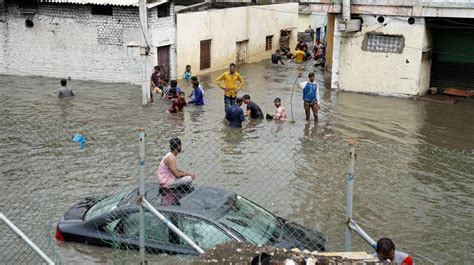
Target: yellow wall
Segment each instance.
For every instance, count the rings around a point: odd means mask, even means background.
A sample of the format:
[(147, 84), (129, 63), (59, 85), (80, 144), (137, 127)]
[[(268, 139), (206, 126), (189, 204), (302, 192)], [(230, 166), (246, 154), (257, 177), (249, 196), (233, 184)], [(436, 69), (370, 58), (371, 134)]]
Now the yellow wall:
[[(261, 6), (230, 8), (224, 9), (185, 13), (177, 15), (177, 60), (178, 76), (181, 76), (187, 63), (191, 65), (193, 74), (195, 74), (227, 68), (229, 64), (236, 61), (236, 42), (241, 41), (248, 40), (247, 53), (247, 62), (254, 62), (270, 58), (271, 53), (279, 46), (280, 29), (291, 29), (290, 47), (296, 46), (296, 41), (298, 22), (298, 3), (289, 3)], [(203, 71), (199, 71), (200, 61), (200, 41), (211, 39), (211, 68)], [(273, 35), (272, 50), (266, 51), (265, 46), (266, 36)]]

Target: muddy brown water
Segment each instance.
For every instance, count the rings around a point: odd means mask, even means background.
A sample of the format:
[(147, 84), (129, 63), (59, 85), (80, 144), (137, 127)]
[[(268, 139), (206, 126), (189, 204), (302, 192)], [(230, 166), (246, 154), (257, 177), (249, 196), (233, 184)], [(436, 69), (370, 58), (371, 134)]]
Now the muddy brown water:
[[(2, 199), (0, 210), (26, 231), (39, 222), (47, 233), (54, 232), (54, 226), (61, 214), (79, 198), (90, 195), (100, 195), (135, 183), (136, 163), (136, 128), (143, 127), (147, 130), (147, 179), (152, 182), (159, 158), (166, 152), (166, 141), (173, 136), (184, 138), (180, 166), (198, 173), (198, 184), (209, 184), (241, 193), (279, 215), (325, 233), (328, 237), (330, 250), (343, 250), (344, 242), (345, 173), (347, 162), (346, 139), (354, 138), (358, 140), (354, 195), (354, 216), (374, 239), (384, 236), (391, 237), (399, 248), (408, 251), (421, 263), (427, 263), (420, 255), (442, 264), (467, 263), (473, 259), (473, 235), (474, 107), (472, 103), (460, 102), (454, 105), (403, 98), (385, 97), (333, 91), (323, 87), (321, 92), (322, 104), (318, 123), (305, 123), (300, 89), (294, 92), (293, 107), (295, 122), (246, 122), (242, 131), (229, 130), (223, 120), (223, 93), (217, 89), (214, 81), (221, 71), (199, 76), (205, 91), (206, 105), (202, 107), (188, 106), (183, 113), (175, 115), (164, 113), (169, 103), (160, 99), (150, 106), (141, 106), (141, 89), (133, 85), (71, 80), (70, 85), (78, 95), (73, 100), (58, 100), (56, 95), (59, 79), (38, 77), (0, 76), (1, 128), (0, 132)], [(263, 62), (240, 66), (238, 70), (247, 81), (243, 93), (249, 93), (265, 112), (274, 112), (273, 99), (279, 96), (290, 114), (291, 89), (298, 70), (296, 65), (276, 66)], [(61, 260), (67, 263), (91, 263), (136, 262), (139, 254), (135, 251), (115, 251), (110, 248), (71, 243), (46, 242), (45, 238), (32, 232), (45, 248), (55, 249)], [(91, 145), (116, 159), (104, 160), (86, 159), (84, 154), (93, 155), (95, 151), (79, 151), (75, 143), (62, 144), (81, 128), (89, 128)], [(160, 255), (147, 255), (150, 262), (162, 264), (189, 263), (190, 257)], [(363, 241), (354, 235), (353, 250), (372, 251)], [(3, 241), (2, 253), (13, 251), (19, 242)], [(318, 82), (324, 87), (321, 70), (315, 69)], [(131, 172), (123, 176), (105, 177), (101, 174), (115, 175), (124, 170)], [(190, 85), (182, 82), (181, 87), (189, 94)], [(12, 256), (3, 254), (3, 261), (8, 263)], [(38, 205), (48, 209), (43, 213)], [(12, 235), (2, 230), (4, 237)]]

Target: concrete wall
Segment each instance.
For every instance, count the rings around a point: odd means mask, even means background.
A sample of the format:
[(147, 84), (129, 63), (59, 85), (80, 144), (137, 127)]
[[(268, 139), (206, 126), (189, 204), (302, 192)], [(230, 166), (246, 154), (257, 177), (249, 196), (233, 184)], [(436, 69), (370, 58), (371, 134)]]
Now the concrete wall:
[[(170, 45), (170, 79), (175, 79), (177, 76), (176, 63), (177, 59), (176, 54), (176, 34), (174, 6), (170, 1), (170, 16), (158, 18), (158, 10), (159, 9), (155, 8), (148, 10), (148, 15), (149, 33), (153, 47), (151, 52), (152, 62), (152, 66), (156, 65), (157, 61), (157, 56), (156, 52), (158, 47)], [(148, 67), (149, 72), (148, 76), (150, 76), (152, 71), (152, 67)]]
[[(5, 55), (3, 69), (0, 68), (0, 74), (37, 75), (53, 77), (70, 77), (74, 79), (86, 79), (102, 81), (140, 83), (141, 75), (141, 68), (140, 59), (137, 53), (129, 54), (127, 44), (132, 42), (139, 43), (141, 31), (139, 24), (138, 7), (113, 7), (113, 16), (91, 15), (90, 6), (59, 4), (40, 4), (39, 8), (34, 10), (35, 14), (24, 14), (27, 10), (21, 9), (14, 5), (9, 6), (6, 25), (2, 29), (0, 21), (0, 39), (4, 42), (3, 51)], [(157, 44), (164, 39), (168, 39), (167, 44), (174, 44), (174, 19), (170, 18), (158, 19), (156, 8), (149, 11), (149, 25), (151, 33), (160, 31), (167, 32), (166, 34), (158, 34), (149, 40), (151, 45)], [(156, 48), (151, 48), (155, 53), (150, 56), (148, 65), (150, 69), (155, 64), (152, 60), (156, 58)], [(34, 23), (33, 28), (26, 28), (25, 21), (29, 17)], [(165, 28), (171, 28), (171, 32), (163, 30)]]
[(307, 29), (310, 24), (313, 29), (315, 29), (319, 27), (323, 27), (327, 24), (326, 23), (327, 14), (325, 13), (317, 12), (319, 13), (307, 14), (301, 13), (299, 14), (298, 23), (298, 30), (299, 32), (303, 32)]
[[(263, 59), (269, 59), (272, 52), (279, 47), (279, 38), (281, 29), (291, 29), (290, 47), (296, 46), (296, 41), (298, 22), (298, 3), (291, 3), (289, 4), (281, 4), (252, 7), (243, 7), (178, 14), (177, 17), (177, 52), (178, 56), (177, 66), (180, 76), (184, 71), (185, 65), (190, 64), (194, 74), (199, 73), (200, 59), (200, 41), (211, 39), (211, 67), (201, 72), (207, 72), (220, 69), (227, 68), (230, 63), (236, 61), (236, 42), (241, 41), (248, 40), (247, 53), (247, 62), (252, 62), (259, 61)], [(267, 35), (273, 35), (272, 51), (265, 51), (265, 40)]]
[[(430, 60), (426, 59), (422, 61), (422, 50), (428, 46), (428, 41), (423, 18), (417, 18), (415, 24), (409, 25), (404, 17), (385, 17), (384, 23), (379, 23), (374, 16), (362, 16), (363, 22), (362, 31), (354, 33), (342, 33), (341, 38), (339, 68), (339, 89), (349, 91), (381, 94), (403, 96), (409, 96), (422, 94), (428, 89), (430, 70)], [(405, 45), (402, 53), (388, 53), (365, 51), (362, 50), (364, 35), (369, 32), (376, 32), (386, 34), (403, 35), (405, 39)]]
[[(5, 72), (6, 62), (5, 54), (6, 38), (1, 35), (0, 36), (2, 36), (0, 39), (0, 73), (4, 73)], [(6, 32), (7, 24), (6, 22), (1, 22), (0, 20), (0, 33), (5, 32)]]

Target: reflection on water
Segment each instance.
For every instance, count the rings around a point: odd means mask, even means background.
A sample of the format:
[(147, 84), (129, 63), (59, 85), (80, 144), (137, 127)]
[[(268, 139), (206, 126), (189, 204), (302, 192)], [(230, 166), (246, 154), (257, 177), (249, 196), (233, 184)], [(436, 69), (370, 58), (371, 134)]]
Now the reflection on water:
[[(280, 97), (290, 116), (293, 109), (295, 121), (247, 121), (241, 129), (227, 128), (223, 111), (223, 94), (214, 83), (220, 71), (199, 77), (204, 88), (206, 106), (186, 106), (184, 113), (174, 114), (164, 113), (171, 103), (160, 99), (150, 106), (141, 106), (141, 88), (131, 85), (73, 80), (69, 83), (77, 95), (74, 99), (60, 100), (56, 97), (59, 79), (32, 77), (0, 76), (0, 104), (2, 119), (0, 138), (2, 193), (27, 187), (32, 175), (41, 170), (48, 173), (31, 192), (45, 198), (58, 196), (46, 218), (53, 223), (77, 199), (104, 190), (104, 186), (112, 190), (119, 186), (134, 185), (136, 172), (135, 157), (136, 148), (135, 139), (136, 128), (143, 127), (147, 129), (147, 177), (154, 182), (156, 166), (168, 149), (168, 140), (176, 135), (184, 139), (179, 162), (184, 169), (198, 173), (197, 183), (221, 187), (241, 193), (277, 214), (328, 234), (330, 250), (341, 250), (343, 245), (344, 217), (344, 175), (347, 163), (345, 139), (358, 138), (355, 187), (354, 216), (373, 238), (391, 236), (397, 245), (440, 261), (461, 261), (473, 257), (468, 250), (473, 243), (472, 220), (474, 191), (472, 178), (474, 138), (474, 108), (468, 102), (451, 105), (405, 99), (335, 92), (328, 89), (321, 91), (322, 103), (318, 122), (305, 123), (301, 90), (295, 89), (293, 103), (289, 99), (298, 69), (294, 65), (276, 66), (263, 62), (242, 66), (238, 70), (247, 82), (241, 94), (248, 93), (264, 112), (274, 112), (273, 98)], [(135, 251), (115, 253), (113, 249), (63, 242), (58, 248), (67, 263), (111, 263), (117, 259), (134, 264), (138, 259)], [(89, 137), (90, 150), (97, 143), (111, 143), (99, 146), (109, 157), (103, 161), (74, 160), (82, 154), (68, 145), (60, 146), (50, 138), (63, 133), (67, 139), (78, 128)], [(190, 257), (172, 257), (164, 255), (150, 255), (149, 261), (164, 264), (188, 263)], [(13, 166), (13, 162), (27, 158), (35, 162), (30, 167)], [(369, 251), (365, 243), (354, 237), (354, 248)], [(47, 164), (60, 155), (63, 166), (56, 168)], [(111, 168), (108, 162), (125, 165), (126, 171)], [(187, 95), (192, 90), (188, 83), (180, 82)], [(97, 172), (106, 171), (106, 179), (97, 180)], [(316, 70), (318, 83), (322, 84), (323, 79), (320, 70)], [(57, 153), (44, 151), (43, 146), (56, 149)], [(23, 201), (38, 200), (26, 194)]]

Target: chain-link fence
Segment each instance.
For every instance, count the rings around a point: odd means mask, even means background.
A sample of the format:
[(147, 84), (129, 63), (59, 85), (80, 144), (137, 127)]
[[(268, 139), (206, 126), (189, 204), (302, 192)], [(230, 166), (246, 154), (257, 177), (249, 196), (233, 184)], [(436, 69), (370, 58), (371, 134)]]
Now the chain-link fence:
[[(301, 133), (301, 126), (284, 126), (258, 133), (261, 123), (248, 126), (245, 130), (225, 128), (221, 130), (186, 130), (179, 126), (156, 130), (146, 127), (146, 199), (180, 230), (203, 250), (228, 241), (242, 241), (260, 245), (270, 244), (281, 247), (323, 251), (343, 249), (345, 220), (345, 177), (349, 155), (347, 141), (334, 134), (315, 133), (316, 128), (307, 124)], [(75, 256), (101, 256), (89, 262), (138, 262), (139, 214), (136, 204), (139, 173), (137, 126), (131, 125), (113, 126), (104, 121), (96, 120), (57, 122), (25, 121), (15, 115), (2, 121), (0, 135), (1, 165), (0, 210), (56, 262), (75, 262)], [(469, 240), (457, 243), (462, 247), (444, 255), (434, 244), (463, 235), (457, 229), (471, 231), (466, 220), (472, 213), (474, 154), (472, 150), (448, 150), (430, 146), (393, 144), (358, 141), (356, 148), (354, 217), (374, 239), (384, 236), (392, 237), (400, 248), (408, 248), (408, 252), (449, 260), (456, 255), (462, 260), (471, 257), (461, 249), (469, 249)], [(198, 254), (187, 242), (148, 211), (145, 215), (147, 258), (165, 264), (170, 257), (156, 254)], [(25, 246), (6, 226), (1, 224), (0, 261), (13, 264), (41, 263), (41, 259)], [(167, 177), (169, 170), (181, 176), (195, 175), (192, 185), (173, 186)], [(85, 248), (84, 244), (66, 243), (62, 240), (109, 246), (112, 251), (106, 256), (94, 247)], [(159, 188), (157, 172), (162, 159), (169, 151), (175, 151), (162, 165), (160, 178), (164, 187)], [(354, 236), (354, 249), (371, 251), (367, 245)], [(177, 137), (181, 140), (181, 151), (170, 147), (170, 139)], [(457, 223), (456, 229), (452, 229), (433, 222)], [(73, 139), (78, 133), (86, 138), (82, 149), (80, 136)], [(177, 172), (172, 164), (174, 156), (177, 161)], [(466, 211), (459, 210), (460, 205), (467, 206)], [(425, 244), (434, 248), (431, 253)]]

